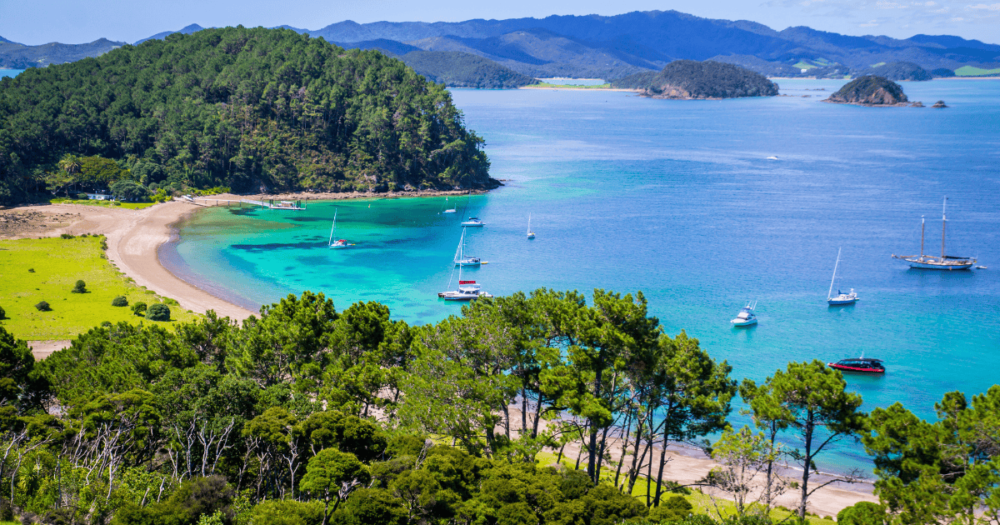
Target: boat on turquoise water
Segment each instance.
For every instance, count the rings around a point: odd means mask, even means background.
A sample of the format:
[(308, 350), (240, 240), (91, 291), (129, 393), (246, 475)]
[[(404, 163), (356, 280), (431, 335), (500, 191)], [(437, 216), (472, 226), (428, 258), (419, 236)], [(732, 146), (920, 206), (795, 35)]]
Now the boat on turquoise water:
[[(483, 291), (480, 284), (473, 280), (462, 280), (462, 267), (459, 265), (459, 285), (457, 290), (452, 290), (439, 292), (438, 297), (447, 301), (470, 301), (482, 297), (491, 297), (493, 296)], [(451, 282), (451, 277), (449, 280), (449, 289)], [(451, 273), (453, 278), (454, 272)]]
[(910, 267), (916, 269), (939, 270), (951, 271), (958, 270), (969, 270), (977, 263), (975, 258), (959, 256), (952, 256), (946, 255), (945, 247), (946, 229), (946, 211), (947, 197), (945, 197), (943, 206), (942, 225), (941, 256), (939, 257), (924, 254), (925, 224), (925, 220), (922, 215), (921, 226), (921, 249), (919, 255), (892, 255), (893, 258), (904, 260), (909, 263)]
[(861, 357), (859, 358), (844, 359), (834, 363), (828, 363), (829, 367), (845, 372), (876, 374), (885, 374), (885, 368), (881, 360)]
[(455, 265), (460, 267), (469, 266), (480, 266), (482, 262), (481, 258), (475, 257), (467, 256), (464, 250), (465, 246), (466, 228), (463, 227), (462, 235), (453, 260)]
[(530, 213), (528, 219), (527, 238), (529, 239), (533, 239), (535, 238), (535, 234), (531, 229), (531, 216)]
[(846, 294), (838, 290), (838, 296), (832, 296), (832, 292), (836, 276), (837, 269), (839, 265), (839, 261), (841, 253), (841, 249), (838, 249), (838, 254), (829, 291), (827, 301), (829, 306), (843, 306), (855, 304), (859, 299), (858, 295), (853, 288)]
[(756, 300), (752, 304), (749, 300), (735, 318), (730, 321), (736, 327), (746, 327), (756, 325), (758, 321), (754, 312), (756, 305)]
[(343, 239), (334, 240), (333, 238), (336, 226), (336, 221), (338, 210), (335, 209), (335, 217), (334, 217), (329, 240), (328, 243), (329, 248), (333, 249), (346, 248), (348, 245), (347, 241)]
[(448, 197), (446, 197), (445, 209), (441, 212), (446, 214), (455, 213), (456, 213), (457, 209), (457, 207), (453, 206), (450, 208), (446, 207), (448, 206)]
[(471, 217), (467, 220), (462, 222), (461, 225), (464, 227), (481, 227), (485, 225), (481, 220), (476, 217)]

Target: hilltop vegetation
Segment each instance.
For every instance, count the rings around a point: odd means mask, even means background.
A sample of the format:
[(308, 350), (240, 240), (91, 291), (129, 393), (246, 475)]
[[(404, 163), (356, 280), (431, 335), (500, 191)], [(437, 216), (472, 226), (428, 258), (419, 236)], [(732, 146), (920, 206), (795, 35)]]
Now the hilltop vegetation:
[(452, 87), (460, 87), (490, 89), (508, 89), (539, 83), (537, 79), (515, 72), (492, 61), (472, 54), (457, 52), (412, 51), (401, 56), (401, 60), (420, 74), (432, 81)]
[(719, 99), (745, 97), (774, 96), (778, 94), (778, 86), (760, 74), (732, 64), (726, 64), (712, 61), (700, 62), (679, 60), (670, 63), (661, 71), (655, 74), (641, 73), (612, 82), (612, 87), (628, 89), (640, 89), (647, 96), (655, 98), (688, 99)]
[(876, 66), (864, 71), (863, 74), (885, 78), (894, 81), (928, 81), (933, 79), (932, 74), (927, 71), (918, 65), (911, 62), (894, 62)]
[(490, 188), (499, 184), (488, 176), (489, 161), (481, 150), (483, 140), (463, 126), (462, 117), (444, 87), (427, 81), (404, 64), (375, 51), (346, 50), (289, 30), (239, 28), (201, 30), (190, 35), (176, 34), (73, 63), (28, 71), (0, 83), (0, 202), (17, 200), (62, 172), (73, 176), (73, 169), (58, 164), (67, 155), (113, 159), (139, 183), (199, 188), (221, 186), (238, 191), (315, 189), (381, 191), (423, 186), (446, 188)]
[(830, 102), (874, 106), (897, 105), (908, 102), (908, 98), (898, 84), (882, 77), (872, 76), (864, 76), (850, 81), (826, 100)]

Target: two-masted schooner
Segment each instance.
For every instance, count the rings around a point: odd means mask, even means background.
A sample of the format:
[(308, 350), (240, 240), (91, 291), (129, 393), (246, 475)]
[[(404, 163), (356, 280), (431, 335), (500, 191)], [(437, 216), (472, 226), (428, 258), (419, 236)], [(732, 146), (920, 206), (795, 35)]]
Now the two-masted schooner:
[(956, 256), (950, 256), (946, 255), (945, 246), (946, 224), (947, 224), (946, 211), (947, 197), (945, 197), (943, 206), (942, 227), (941, 252), (940, 257), (924, 254), (925, 222), (923, 216), (921, 223), (921, 246), (920, 255), (897, 255), (893, 254), (892, 257), (903, 260), (909, 263), (911, 268), (935, 270), (966, 270), (971, 269), (976, 262), (975, 258)]

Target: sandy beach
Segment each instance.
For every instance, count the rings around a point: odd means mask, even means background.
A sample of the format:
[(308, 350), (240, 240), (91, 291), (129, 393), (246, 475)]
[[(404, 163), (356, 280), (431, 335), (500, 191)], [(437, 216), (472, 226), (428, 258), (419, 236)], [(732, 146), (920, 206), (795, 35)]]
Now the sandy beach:
[[(202, 313), (212, 309), (220, 315), (239, 320), (249, 317), (253, 312), (225, 301), (178, 278), (160, 264), (157, 249), (174, 235), (172, 225), (200, 209), (201, 205), (180, 201), (173, 201), (138, 210), (67, 204), (26, 206), (0, 211), (0, 214), (28, 214), (36, 220), (14, 232), (0, 232), (0, 238), (19, 238), (89, 233), (107, 235), (109, 260), (139, 285), (144, 286), (162, 296), (176, 299), (183, 308)], [(665, 477), (684, 485), (694, 485), (718, 465), (696, 448), (670, 446), (667, 452), (669, 459)], [(810, 499), (809, 510), (821, 516), (835, 516), (838, 511), (859, 501), (878, 501), (871, 493), (870, 485), (852, 490), (843, 486), (831, 485), (816, 492)], [(371, 194), (307, 194), (255, 196), (258, 200), (309, 200), (367, 197)], [(68, 346), (69, 340), (29, 342), (36, 359), (43, 359), (52, 353)], [(199, 200), (207, 205), (225, 205), (227, 200), (251, 199), (255, 197), (228, 195), (217, 195)], [(610, 464), (616, 464), (621, 455), (621, 439), (611, 438)], [(789, 508), (796, 507), (798, 492), (790, 491), (779, 498), (778, 503)], [(581, 450), (580, 442), (566, 444), (563, 454), (575, 461)], [(512, 406), (511, 418), (515, 423), (520, 421), (519, 411)], [(793, 479), (798, 475), (790, 469), (784, 474)]]

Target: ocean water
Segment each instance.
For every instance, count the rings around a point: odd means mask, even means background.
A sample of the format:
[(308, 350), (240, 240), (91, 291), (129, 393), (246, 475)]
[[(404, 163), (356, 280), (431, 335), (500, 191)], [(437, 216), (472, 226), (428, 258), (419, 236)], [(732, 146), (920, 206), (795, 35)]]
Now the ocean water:
[[(487, 225), (468, 234), (466, 251), (490, 263), (462, 273), (496, 295), (536, 289), (642, 291), (668, 333), (685, 330), (715, 357), (730, 362), (735, 377), (761, 380), (790, 361), (831, 360), (862, 355), (884, 359), (889, 372), (882, 378), (848, 376), (849, 387), (863, 396), (865, 410), (901, 402), (923, 417), (933, 417), (933, 405), (947, 391), (982, 392), (1000, 380), (1000, 80), (904, 83), (906, 94), (928, 106), (942, 98), (950, 109), (868, 108), (820, 103), (841, 81), (782, 80), (783, 97), (721, 101), (650, 101), (625, 92), (455, 90), (454, 98), (472, 129), (485, 138), (494, 176), (506, 185), (486, 196), (310, 203), (304, 212), (216, 208), (201, 212), (179, 227), (179, 241), (161, 248), (163, 263), (185, 279), (252, 309), (306, 289), (326, 293), (341, 310), (358, 300), (378, 300), (390, 306), (395, 318), (423, 324), (459, 313), (460, 306), (439, 301), (434, 294), (459, 280), (451, 262), (459, 240), (463, 216), (478, 215)], [(990, 269), (951, 273), (912, 270), (889, 255), (918, 253), (921, 215), (927, 218), (926, 252), (940, 253), (942, 199), (948, 196), (947, 254), (975, 256)], [(862, 299), (856, 306), (829, 308), (825, 302), (838, 249), (843, 248), (835, 289), (855, 288)], [(859, 445), (843, 444), (819, 462), (822, 469), (868, 465)], [(729, 323), (746, 300), (758, 300), (758, 327), (734, 330)], [(348, 250), (327, 249), (333, 211), (338, 210), (337, 236), (356, 244)], [(529, 212), (536, 240), (525, 239)], [(439, 213), (456, 204), (459, 214)]]

